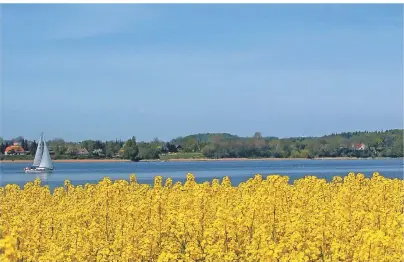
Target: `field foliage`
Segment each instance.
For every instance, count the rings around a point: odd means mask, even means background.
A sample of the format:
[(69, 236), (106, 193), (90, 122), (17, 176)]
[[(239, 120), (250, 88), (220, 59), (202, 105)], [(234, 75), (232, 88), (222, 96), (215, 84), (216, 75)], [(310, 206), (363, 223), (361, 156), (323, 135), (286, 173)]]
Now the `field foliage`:
[(83, 186), (72, 186), (69, 181), (52, 192), (38, 180), (26, 184), (22, 190), (16, 185), (0, 186), (0, 261), (227, 261), (404, 261), (403, 218), (404, 181), (399, 179), (387, 179), (375, 172), (371, 178), (367, 178), (362, 174), (351, 173), (343, 177), (335, 177), (330, 181), (310, 176), (289, 183), (287, 176), (272, 175), (265, 177), (258, 175), (234, 187), (229, 178), (198, 184), (192, 174), (187, 174), (187, 181), (183, 184), (157, 176), (153, 186), (138, 183), (135, 175), (131, 175), (129, 181), (115, 181), (105, 178), (97, 184), (87, 184)]

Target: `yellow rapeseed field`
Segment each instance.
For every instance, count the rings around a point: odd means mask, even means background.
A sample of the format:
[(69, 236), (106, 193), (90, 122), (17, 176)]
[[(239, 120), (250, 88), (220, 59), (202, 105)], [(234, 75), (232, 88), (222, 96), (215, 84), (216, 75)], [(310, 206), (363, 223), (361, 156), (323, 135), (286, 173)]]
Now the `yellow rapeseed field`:
[(163, 185), (162, 177), (155, 177), (154, 186), (137, 183), (135, 175), (130, 175), (130, 181), (119, 180), (114, 182), (107, 178), (94, 185), (74, 186), (68, 181), (52, 193), (47, 186), (41, 186), (39, 180), (27, 183), (22, 190), (16, 185), (8, 185), (0, 188), (0, 261), (61, 261), (272, 261), (404, 261), (404, 238), (403, 221), (404, 181), (400, 179), (387, 179), (375, 172), (370, 179), (361, 174), (351, 173), (344, 177), (334, 177), (331, 182), (311, 176), (297, 180), (290, 184), (287, 176), (271, 175), (263, 178), (260, 174), (238, 186), (233, 186), (229, 178), (198, 184), (192, 174), (187, 174), (187, 181), (183, 184), (167, 179)]

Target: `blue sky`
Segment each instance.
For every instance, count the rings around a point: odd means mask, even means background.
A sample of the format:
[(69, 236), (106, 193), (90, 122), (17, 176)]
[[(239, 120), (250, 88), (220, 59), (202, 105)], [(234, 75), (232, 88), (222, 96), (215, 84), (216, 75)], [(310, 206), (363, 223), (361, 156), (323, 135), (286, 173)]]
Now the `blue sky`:
[(403, 128), (403, 9), (401, 5), (168, 5), (33, 5), (1, 5), (1, 137), (10, 138), (20, 135), (35, 140), (42, 130), (48, 138), (61, 137), (67, 140), (78, 141), (85, 139), (126, 139), (134, 135), (140, 140), (150, 140), (156, 137), (165, 140), (198, 132), (227, 132), (243, 136), (259, 131), (264, 135), (281, 137), (319, 135), (344, 131)]

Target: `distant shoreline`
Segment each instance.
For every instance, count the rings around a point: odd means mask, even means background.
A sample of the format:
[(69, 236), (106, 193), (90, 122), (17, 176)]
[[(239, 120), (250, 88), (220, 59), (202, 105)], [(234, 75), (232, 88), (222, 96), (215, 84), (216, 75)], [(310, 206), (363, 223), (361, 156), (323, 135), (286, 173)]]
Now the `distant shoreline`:
[[(205, 161), (209, 162), (214, 161), (275, 161), (296, 160), (378, 160), (395, 159), (393, 158), (382, 157), (370, 158), (366, 158), (346, 157), (324, 157), (320, 158), (311, 158), (313, 159), (305, 158), (221, 158), (217, 159), (205, 158), (201, 158), (187, 159), (183, 158), (164, 160), (142, 160), (142, 162), (201, 162)], [(402, 158), (395, 158), (398, 159), (404, 159)]]
[[(57, 160), (52, 160), (52, 162), (59, 163), (79, 163), (81, 162), (86, 163), (101, 162), (99, 163), (105, 162), (103, 163), (110, 162), (130, 162), (130, 160), (120, 159), (59, 159)], [(32, 160), (0, 160), (0, 163), (31, 163), (34, 161)]]
[[(381, 157), (377, 158), (366, 158), (344, 157), (326, 157), (322, 158), (315, 158), (311, 159), (305, 158), (223, 158), (217, 159), (203, 158), (199, 158), (189, 159), (183, 158), (164, 160), (155, 159), (155, 160), (149, 159), (151, 160), (142, 160), (139, 162), (202, 162), (225, 161), (274, 161), (297, 160), (379, 160), (394, 159), (392, 158)], [(60, 159), (58, 160), (53, 160), (53, 162), (58, 163), (99, 163), (122, 162), (131, 162), (130, 160), (120, 159)], [(0, 160), (0, 163), (30, 163), (34, 160)], [(398, 159), (404, 159), (402, 158), (395, 158)]]

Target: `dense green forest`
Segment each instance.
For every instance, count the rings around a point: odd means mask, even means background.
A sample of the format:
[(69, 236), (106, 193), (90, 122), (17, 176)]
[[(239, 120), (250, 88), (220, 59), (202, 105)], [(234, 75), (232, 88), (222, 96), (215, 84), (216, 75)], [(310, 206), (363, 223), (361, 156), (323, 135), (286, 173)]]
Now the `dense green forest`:
[[(134, 160), (184, 158), (311, 158), (334, 157), (357, 157), (361, 158), (376, 157), (403, 157), (403, 128), (385, 131), (369, 132), (349, 132), (318, 137), (295, 137), (289, 138), (263, 137), (259, 131), (250, 137), (241, 137), (226, 133), (208, 133), (191, 135), (184, 137), (179, 137), (167, 142), (158, 139), (148, 142), (137, 142), (134, 136), (126, 141), (117, 140), (113, 141), (87, 140), (80, 142), (67, 142), (62, 139), (55, 139), (46, 142), (51, 150), (53, 159), (121, 158)], [(0, 138), (1, 146), (0, 150), (2, 159), (31, 158), (35, 153), (37, 141), (29, 141), (20, 136), (9, 140), (4, 140)], [(4, 155), (6, 148), (17, 141), (25, 151), (25, 156)]]

